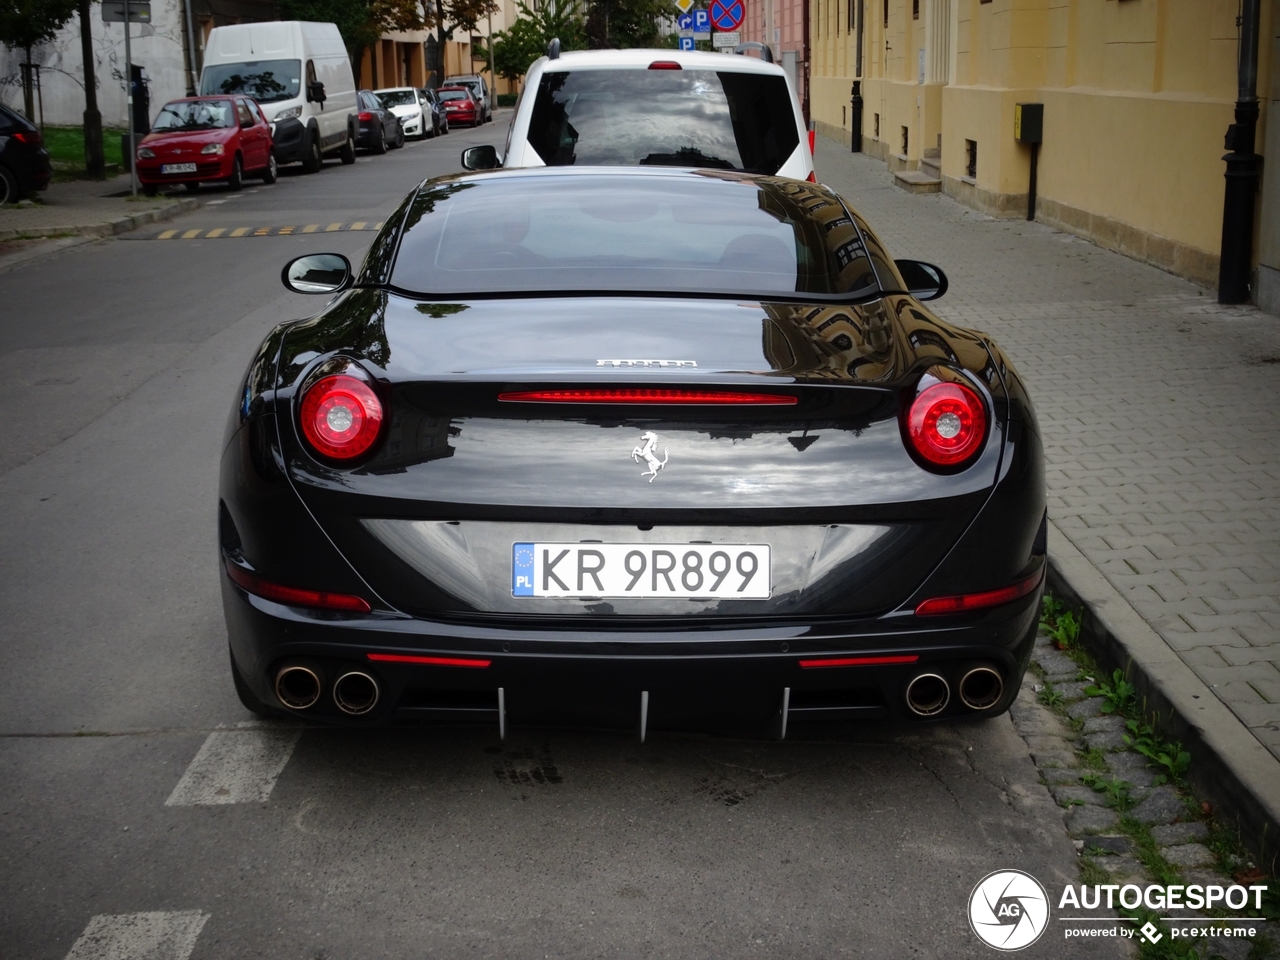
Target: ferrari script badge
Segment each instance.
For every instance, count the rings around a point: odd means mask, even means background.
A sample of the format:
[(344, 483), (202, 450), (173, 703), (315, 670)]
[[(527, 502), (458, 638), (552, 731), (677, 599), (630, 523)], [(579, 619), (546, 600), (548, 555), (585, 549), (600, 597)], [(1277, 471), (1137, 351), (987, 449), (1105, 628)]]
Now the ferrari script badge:
[(649, 468), (647, 472), (640, 475), (648, 477), (650, 484), (665, 466), (669, 458), (669, 449), (664, 449), (663, 459), (659, 459), (654, 452), (658, 441), (658, 436), (652, 432), (646, 432), (641, 436), (642, 446), (634, 447), (630, 457), (637, 463), (643, 459)]

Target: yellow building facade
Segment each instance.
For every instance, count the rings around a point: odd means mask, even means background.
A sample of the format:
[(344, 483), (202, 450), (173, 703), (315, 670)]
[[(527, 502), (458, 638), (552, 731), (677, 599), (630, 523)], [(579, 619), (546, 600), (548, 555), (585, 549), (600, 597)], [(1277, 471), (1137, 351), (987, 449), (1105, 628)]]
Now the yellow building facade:
[[(1217, 284), (1223, 213), (1225, 133), (1232, 120), (1237, 91), (1238, 0), (811, 0), (811, 111), (821, 133), (850, 143), (851, 84), (857, 77), (857, 14), (862, 13), (863, 149), (898, 171), (913, 172), (916, 189), (937, 188), (977, 209), (997, 217), (1023, 217), (1027, 207), (1032, 148), (1014, 139), (1015, 104), (1043, 103), (1043, 142), (1039, 154), (1036, 218), (1212, 287)], [(1269, 153), (1266, 121), (1273, 95), (1270, 66), (1275, 54), (1276, 0), (1263, 0), (1260, 27), (1258, 153)], [(1260, 235), (1254, 258), (1280, 268), (1280, 218), (1266, 212), (1277, 192), (1268, 174), (1260, 199)]]

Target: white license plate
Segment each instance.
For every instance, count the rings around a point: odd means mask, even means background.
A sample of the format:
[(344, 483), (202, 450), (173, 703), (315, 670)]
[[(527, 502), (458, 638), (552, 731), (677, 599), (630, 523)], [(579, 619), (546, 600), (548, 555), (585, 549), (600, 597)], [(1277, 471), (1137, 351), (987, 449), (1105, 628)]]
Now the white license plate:
[(715, 598), (768, 599), (771, 594), (770, 546), (766, 544), (622, 543), (560, 543), (528, 542), (512, 544), (512, 596), (519, 597), (648, 598)]
[(197, 167), (196, 163), (179, 163), (175, 164), (166, 164), (162, 165), (161, 170), (162, 174), (173, 174), (192, 173), (196, 172)]

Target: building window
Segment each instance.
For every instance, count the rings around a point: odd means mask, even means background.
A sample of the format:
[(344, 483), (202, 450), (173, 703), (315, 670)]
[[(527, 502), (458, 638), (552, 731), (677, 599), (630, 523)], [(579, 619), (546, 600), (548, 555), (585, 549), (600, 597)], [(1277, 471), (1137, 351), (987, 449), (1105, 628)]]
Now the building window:
[(966, 140), (966, 176), (976, 179), (977, 163), (977, 143), (973, 140)]
[(912, 16), (913, 20), (919, 20), (919, 0), (913, 0), (912, 5)]
[(909, 143), (909, 131), (907, 126), (901, 126), (901, 152), (904, 157), (908, 155)]
[(879, 113), (874, 113), (874, 138), (878, 141), (880, 138), (880, 117)]

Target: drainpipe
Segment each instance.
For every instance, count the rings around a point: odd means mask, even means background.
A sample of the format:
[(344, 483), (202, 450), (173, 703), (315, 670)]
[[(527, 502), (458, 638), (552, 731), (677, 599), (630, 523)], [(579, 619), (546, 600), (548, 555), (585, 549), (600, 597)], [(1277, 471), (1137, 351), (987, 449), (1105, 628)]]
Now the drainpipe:
[(861, 90), (863, 66), (863, 50), (864, 0), (858, 0), (857, 7), (855, 79), (852, 84), (851, 99), (851, 150), (855, 153), (862, 153), (862, 125), (864, 101)]
[(198, 85), (198, 78), (201, 66), (197, 63), (197, 50), (195, 44), (193, 24), (192, 6), (193, 0), (184, 0), (183, 4), (185, 19), (188, 61), (188, 82), (187, 96), (195, 96)]
[(1256, 89), (1258, 61), (1259, 0), (1241, 0), (1239, 23), (1240, 31), (1238, 61), (1239, 90), (1235, 111), (1235, 122), (1229, 126), (1224, 145), (1232, 152), (1223, 157), (1227, 164), (1218, 295), (1218, 302), (1222, 304), (1246, 303), (1250, 297), (1255, 199), (1259, 183), (1262, 157), (1255, 152), (1256, 127), (1259, 111)]
[(809, 127), (810, 117), (810, 0), (803, 0), (802, 6), (803, 28), (803, 34), (802, 38), (804, 70), (803, 71), (804, 89), (802, 101), (802, 113), (806, 129)]

